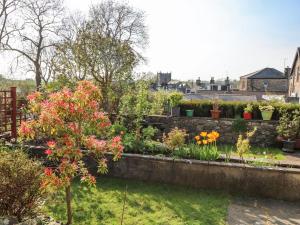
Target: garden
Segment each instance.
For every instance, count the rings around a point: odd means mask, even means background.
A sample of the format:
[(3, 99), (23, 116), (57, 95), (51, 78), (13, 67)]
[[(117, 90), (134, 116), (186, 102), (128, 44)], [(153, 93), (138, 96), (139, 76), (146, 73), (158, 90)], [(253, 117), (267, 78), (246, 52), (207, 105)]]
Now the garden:
[[(160, 129), (148, 124), (145, 118), (153, 114), (163, 114), (169, 110), (171, 114), (165, 118), (176, 118), (176, 107), (183, 107), (182, 94), (175, 92), (150, 92), (145, 82), (141, 81), (135, 88), (134, 92), (130, 92), (121, 99), (119, 113), (111, 116), (101, 110), (98, 99), (101, 98), (101, 90), (90, 81), (80, 81), (72, 87), (51, 91), (34, 92), (28, 95), (26, 111), (30, 119), (22, 122), (18, 132), (18, 141), (11, 144), (3, 143), (1, 149), (0, 174), (1, 180), (0, 191), (1, 197), (0, 202), (1, 216), (8, 216), (20, 222), (32, 218), (45, 224), (55, 220), (69, 224), (177, 224), (193, 223), (206, 224), (225, 224), (227, 208), (230, 196), (223, 191), (198, 191), (192, 188), (188, 190), (178, 187), (111, 178), (110, 169), (116, 170), (110, 166), (123, 160), (131, 155), (143, 155), (155, 157), (155, 159), (194, 160), (201, 162), (213, 162), (207, 165), (211, 165), (215, 162), (221, 162), (223, 166), (234, 164), (249, 166), (243, 168), (280, 167), (280, 161), (286, 158), (285, 149), (294, 151), (295, 141), (299, 134), (299, 114), (296, 106), (284, 105), (279, 109), (280, 116), (275, 128), (283, 144), (284, 151), (277, 147), (260, 147), (251, 145), (252, 139), (258, 131), (256, 126), (250, 127), (246, 124), (249, 118), (233, 118), (230, 128), (236, 137), (232, 145), (220, 143), (223, 131), (201, 129), (195, 133), (189, 133), (186, 129), (174, 127), (160, 135)], [(244, 110), (245, 114), (253, 112), (254, 104), (246, 104)], [(210, 105), (215, 109), (223, 104), (215, 100)], [(223, 119), (217, 118), (204, 118), (205, 121), (211, 120), (215, 122)], [(262, 107), (275, 110), (274, 103)], [(197, 103), (195, 110), (207, 107)], [(298, 166), (289, 164), (289, 168)]]

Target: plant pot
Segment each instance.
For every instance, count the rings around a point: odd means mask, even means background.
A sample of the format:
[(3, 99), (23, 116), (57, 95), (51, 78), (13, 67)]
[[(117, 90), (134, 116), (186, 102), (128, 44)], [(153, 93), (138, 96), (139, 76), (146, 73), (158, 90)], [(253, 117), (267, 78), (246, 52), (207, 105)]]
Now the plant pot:
[(296, 138), (298, 139), (295, 139), (295, 149), (296, 149), (300, 150), (300, 138)]
[(282, 151), (289, 153), (293, 153), (295, 151), (294, 149), (295, 145), (295, 141), (285, 140), (284, 139), (282, 143), (283, 143)]
[(193, 117), (194, 113), (194, 110), (186, 110), (186, 116), (189, 117)]
[(219, 110), (210, 110), (212, 118), (213, 119), (219, 119), (220, 117), (220, 115), (221, 111)]
[(179, 117), (180, 115), (180, 107), (172, 107), (171, 112), (171, 116), (175, 117)]
[(244, 112), (243, 114), (243, 118), (246, 120), (251, 120), (252, 118), (252, 114), (248, 112)]
[(271, 120), (273, 112), (274, 111), (261, 111), (261, 113), (263, 120)]

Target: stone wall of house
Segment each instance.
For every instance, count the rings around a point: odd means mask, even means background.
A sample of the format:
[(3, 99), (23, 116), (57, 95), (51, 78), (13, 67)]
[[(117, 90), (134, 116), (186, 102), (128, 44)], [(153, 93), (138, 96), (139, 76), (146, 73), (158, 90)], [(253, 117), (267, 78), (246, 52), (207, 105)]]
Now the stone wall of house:
[[(219, 132), (220, 136), (219, 143), (230, 144), (235, 144), (237, 139), (238, 134), (233, 131), (232, 127), (234, 119), (229, 119), (212, 120), (211, 118), (197, 117), (177, 117), (155, 116), (149, 116), (146, 120), (148, 124), (158, 128), (159, 132), (158, 137), (161, 137), (163, 133), (168, 133), (172, 128), (176, 127), (187, 130), (190, 139), (193, 139), (194, 136), (201, 131), (210, 131), (215, 130)], [(257, 146), (266, 147), (275, 146), (277, 133), (276, 132), (276, 126), (278, 125), (278, 121), (249, 120), (246, 125), (250, 131), (253, 127), (257, 127), (257, 131), (251, 141), (251, 144)]]
[(265, 91), (264, 85), (264, 81), (268, 83), (267, 90), (269, 92), (288, 92), (288, 79), (247, 79), (247, 90), (250, 91)]
[(293, 71), (293, 73), (290, 80), (288, 81), (290, 82), (289, 85), (289, 95), (291, 96), (292, 93), (297, 93), (299, 98), (300, 96), (300, 59), (298, 56), (298, 59), (295, 65), (295, 67)]

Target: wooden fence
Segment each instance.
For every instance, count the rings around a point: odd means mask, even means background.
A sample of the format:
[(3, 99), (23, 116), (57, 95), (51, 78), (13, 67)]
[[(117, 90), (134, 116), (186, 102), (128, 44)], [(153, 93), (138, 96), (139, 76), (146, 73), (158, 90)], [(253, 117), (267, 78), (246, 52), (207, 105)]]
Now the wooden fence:
[(27, 114), (23, 113), (23, 109), (27, 103), (23, 100), (18, 100), (17, 98), (17, 94), (16, 87), (11, 87), (10, 90), (1, 90), (0, 93), (0, 138), (4, 138), (10, 140), (16, 140), (17, 136), (17, 128), (21, 123), (22, 120), (27, 120), (26, 115)]

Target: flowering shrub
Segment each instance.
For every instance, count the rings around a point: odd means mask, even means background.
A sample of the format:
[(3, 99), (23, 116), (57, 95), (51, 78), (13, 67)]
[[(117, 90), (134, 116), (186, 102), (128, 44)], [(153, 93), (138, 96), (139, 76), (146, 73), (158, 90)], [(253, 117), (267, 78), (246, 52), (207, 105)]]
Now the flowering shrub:
[(250, 143), (250, 139), (255, 133), (257, 129), (257, 127), (253, 127), (255, 128), (251, 131), (246, 133), (245, 138), (241, 133), (238, 137), (237, 144), (236, 142), (237, 152), (238, 154), (241, 159), (244, 160), (243, 155), (244, 157), (244, 154), (250, 151), (251, 147)]
[(179, 128), (175, 127), (166, 135), (164, 133), (163, 139), (163, 143), (172, 150), (176, 149), (174, 148), (179, 148), (183, 146), (185, 143), (185, 139), (187, 135), (186, 131), (182, 129), (177, 129)]
[[(111, 124), (107, 115), (99, 110), (98, 100), (101, 98), (99, 89), (88, 81), (80, 81), (73, 92), (68, 87), (61, 90), (47, 95), (39, 92), (36, 92), (28, 96), (29, 104), (29, 109), (35, 119), (22, 123), (19, 130), (20, 137), (24, 140), (29, 140), (42, 137), (48, 139), (47, 145), (48, 149), (45, 152), (48, 158), (58, 163), (58, 168), (46, 168), (44, 172), (45, 176), (42, 186), (46, 188), (47, 186), (61, 187), (65, 188), (66, 192), (68, 215), (68, 224), (72, 223), (71, 200), (70, 189), (72, 180), (76, 176), (80, 176), (82, 182), (93, 184), (96, 182), (95, 178), (88, 172), (82, 160), (83, 155), (82, 148), (86, 148), (85, 152), (93, 156), (98, 161), (98, 172), (103, 173), (107, 172), (107, 166), (105, 153), (112, 152), (114, 156), (113, 160), (119, 159), (123, 150), (120, 136), (115, 136), (110, 139), (106, 139)], [(91, 134), (91, 129), (97, 137)]]

